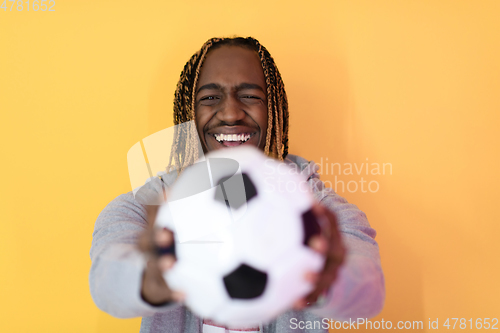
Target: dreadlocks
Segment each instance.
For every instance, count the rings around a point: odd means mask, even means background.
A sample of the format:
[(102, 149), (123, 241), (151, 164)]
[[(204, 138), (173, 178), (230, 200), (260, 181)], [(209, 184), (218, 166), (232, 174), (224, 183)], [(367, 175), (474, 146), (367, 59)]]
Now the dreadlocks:
[(245, 47), (257, 52), (261, 62), (267, 87), (268, 124), (266, 136), (266, 143), (264, 151), (266, 155), (282, 160), (288, 155), (288, 104), (283, 82), (280, 74), (273, 59), (267, 49), (252, 37), (243, 38), (237, 37), (235, 38), (213, 38), (207, 41), (198, 52), (194, 54), (186, 64), (180, 76), (175, 93), (174, 106), (174, 125), (182, 125), (175, 127), (174, 139), (169, 162), (168, 170), (177, 169), (181, 172), (188, 166), (194, 163), (199, 156), (198, 135), (194, 122), (195, 116), (195, 101), (196, 89), (201, 68), (208, 52), (224, 45)]

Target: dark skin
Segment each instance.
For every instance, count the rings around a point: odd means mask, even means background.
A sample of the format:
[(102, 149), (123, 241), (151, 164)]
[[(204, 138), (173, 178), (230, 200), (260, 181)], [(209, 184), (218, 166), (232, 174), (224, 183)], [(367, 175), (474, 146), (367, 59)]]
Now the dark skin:
[[(198, 83), (195, 103), (195, 119), (199, 136), (205, 153), (215, 150), (242, 144), (255, 146), (263, 150), (267, 131), (267, 99), (265, 79), (259, 57), (255, 51), (240, 46), (223, 46), (209, 52), (201, 69)], [(155, 251), (155, 247), (169, 247), (173, 241), (173, 234), (167, 229), (158, 230), (153, 227), (158, 206), (148, 206), (148, 229), (140, 236), (138, 246), (150, 258), (144, 271), (141, 292), (143, 299), (150, 304), (159, 305), (174, 301), (183, 301), (182, 293), (170, 291), (161, 274), (171, 268), (175, 262), (175, 258), (171, 255), (158, 256)], [(301, 309), (316, 302), (319, 297), (327, 291), (336, 278), (338, 269), (344, 260), (345, 253), (335, 215), (328, 209), (318, 204), (313, 209), (316, 215), (322, 218), (325, 223), (322, 234), (311, 238), (308, 246), (326, 257), (324, 269), (319, 273), (308, 272), (304, 278), (315, 284), (314, 290), (308, 295), (294, 304), (294, 309)], [(240, 141), (224, 140), (229, 135), (238, 135), (242, 138), (250, 137), (244, 142)], [(216, 140), (222, 135), (223, 140)]]
[(267, 103), (266, 84), (259, 57), (256, 52), (245, 48), (233, 46), (223, 46), (210, 52), (207, 56), (200, 73), (195, 103), (195, 119), (198, 132), (205, 153), (214, 150), (225, 148), (230, 142), (220, 142), (213, 136), (219, 134), (244, 134), (251, 135), (250, 139), (242, 144), (256, 146), (264, 150), (268, 119), (267, 114)]
[(175, 262), (175, 257), (171, 254), (159, 256), (155, 248), (168, 247), (173, 244), (173, 233), (167, 229), (158, 229), (154, 227), (154, 223), (159, 206), (156, 205), (146, 206), (148, 228), (139, 236), (138, 243), (138, 247), (148, 258), (147, 264), (144, 270), (141, 291), (142, 298), (147, 302), (153, 305), (162, 305), (169, 302), (183, 300), (183, 295), (170, 289), (163, 278), (162, 274), (172, 267)]

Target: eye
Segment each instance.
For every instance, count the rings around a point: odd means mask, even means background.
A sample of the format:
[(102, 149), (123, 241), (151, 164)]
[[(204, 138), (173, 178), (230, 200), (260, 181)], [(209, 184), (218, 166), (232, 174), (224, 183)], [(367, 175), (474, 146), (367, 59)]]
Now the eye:
[(220, 98), (219, 96), (209, 95), (210, 96), (205, 96), (201, 98), (200, 97), (199, 103), (202, 105), (208, 105), (208, 106), (217, 104)]
[(258, 96), (252, 95), (242, 95), (240, 97), (243, 102), (247, 104), (254, 104), (259, 103), (263, 100)]

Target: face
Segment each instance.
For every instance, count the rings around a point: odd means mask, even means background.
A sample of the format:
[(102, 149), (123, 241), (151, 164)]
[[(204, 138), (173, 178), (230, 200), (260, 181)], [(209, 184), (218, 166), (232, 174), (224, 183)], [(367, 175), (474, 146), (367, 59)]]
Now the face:
[(214, 150), (242, 145), (253, 145), (263, 150), (265, 146), (267, 127), (267, 99), (265, 79), (260, 60), (256, 51), (237, 46), (223, 46), (208, 53), (200, 71), (195, 100), (195, 120), (199, 136), (205, 153)]

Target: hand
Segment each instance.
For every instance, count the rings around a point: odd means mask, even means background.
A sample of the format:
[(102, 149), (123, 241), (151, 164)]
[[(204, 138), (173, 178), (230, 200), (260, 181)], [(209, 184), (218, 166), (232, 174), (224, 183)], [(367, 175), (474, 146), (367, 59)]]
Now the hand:
[(162, 305), (169, 302), (176, 301), (182, 301), (184, 297), (181, 293), (173, 291), (169, 288), (163, 277), (163, 273), (172, 267), (176, 261), (174, 255), (170, 254), (158, 255), (158, 248), (167, 248), (172, 245), (174, 241), (174, 237), (172, 232), (166, 228), (162, 229), (155, 229), (154, 223), (159, 206), (154, 206), (146, 206), (148, 225), (148, 229), (139, 236), (138, 243), (138, 247), (149, 258), (143, 274), (141, 289), (141, 296), (147, 302), (153, 305)]
[(297, 301), (293, 307), (298, 310), (315, 303), (320, 295), (327, 291), (335, 280), (337, 276), (337, 272), (344, 260), (345, 254), (345, 248), (342, 243), (341, 235), (338, 229), (337, 220), (335, 214), (325, 207), (319, 204), (313, 206), (313, 211), (317, 217), (324, 217), (324, 220), (328, 222), (323, 228), (322, 235), (312, 236), (309, 242), (309, 246), (318, 252), (325, 256), (325, 264), (322, 272), (318, 273), (310, 272), (306, 273), (306, 279), (315, 284), (314, 290), (304, 298)]

